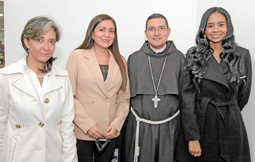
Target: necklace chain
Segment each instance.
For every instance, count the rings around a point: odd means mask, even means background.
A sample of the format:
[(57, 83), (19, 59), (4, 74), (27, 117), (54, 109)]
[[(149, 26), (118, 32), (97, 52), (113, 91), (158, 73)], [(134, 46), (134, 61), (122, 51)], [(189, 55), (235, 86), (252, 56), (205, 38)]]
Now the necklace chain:
[(159, 87), (162, 77), (166, 62), (167, 58), (167, 55), (165, 58), (162, 68), (161, 72), (157, 86), (156, 88), (154, 77), (153, 75), (151, 63), (150, 57), (148, 54), (149, 69), (150, 67), (151, 76), (152, 80), (155, 93), (155, 98), (151, 99), (154, 101), (154, 107), (157, 108), (157, 104), (159, 100), (160, 102), (160, 100), (161, 99), (157, 98), (157, 94)]
[(38, 78), (44, 78), (45, 76), (44, 74), (43, 76), (37, 75)]

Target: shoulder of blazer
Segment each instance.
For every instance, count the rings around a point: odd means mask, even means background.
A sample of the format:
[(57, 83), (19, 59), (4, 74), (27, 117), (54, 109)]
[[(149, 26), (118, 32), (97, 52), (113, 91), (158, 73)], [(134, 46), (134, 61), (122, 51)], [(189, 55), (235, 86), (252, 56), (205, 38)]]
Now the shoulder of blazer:
[(90, 49), (76, 49), (72, 52), (75, 56), (76, 54), (76, 57), (84, 57), (88, 59), (91, 58), (92, 54), (94, 53), (94, 49), (92, 48)]
[(238, 52), (240, 56), (241, 55), (245, 60), (249, 59), (250, 61), (251, 58), (249, 50), (240, 46), (237, 46), (236, 48), (237, 54)]
[(25, 56), (24, 58), (15, 63), (11, 64), (8, 66), (2, 69), (1, 68), (1, 73), (5, 75), (14, 74), (20, 73), (24, 73), (24, 71), (23, 64), (26, 58)]
[(239, 52), (243, 52), (247, 53), (249, 50), (240, 46), (236, 46), (236, 50)]
[(53, 69), (51, 70), (53, 70), (53, 74), (57, 76), (68, 76), (68, 72), (65, 70), (56, 65), (53, 65)]

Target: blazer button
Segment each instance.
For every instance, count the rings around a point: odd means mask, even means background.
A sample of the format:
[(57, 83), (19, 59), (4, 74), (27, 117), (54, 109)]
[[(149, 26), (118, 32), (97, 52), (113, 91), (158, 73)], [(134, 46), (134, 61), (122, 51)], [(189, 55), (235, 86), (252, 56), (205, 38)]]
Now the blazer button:
[(62, 121), (59, 121), (58, 125), (61, 125), (62, 123)]
[(45, 124), (41, 122), (37, 125), (40, 125), (38, 126), (42, 128), (44, 125)]
[(16, 128), (21, 128), (21, 125), (17, 123), (16, 126)]
[(49, 103), (50, 101), (47, 97), (44, 101), (45, 103)]
[(104, 100), (107, 102), (111, 101), (107, 98)]

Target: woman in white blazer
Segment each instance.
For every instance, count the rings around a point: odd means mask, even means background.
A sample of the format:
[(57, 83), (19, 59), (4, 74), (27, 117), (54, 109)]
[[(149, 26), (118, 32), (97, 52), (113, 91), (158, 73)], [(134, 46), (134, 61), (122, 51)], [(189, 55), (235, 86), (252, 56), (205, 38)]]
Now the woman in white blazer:
[(74, 127), (72, 122), (74, 117), (74, 111), (72, 90), (70, 80), (66, 71), (51, 63), (56, 59), (52, 57), (55, 47), (55, 43), (60, 39), (58, 27), (54, 22), (46, 17), (36, 17), (29, 20), (26, 25), (21, 36), (22, 45), (28, 54), (25, 58), (0, 70), (0, 158), (0, 162), (77, 162), (76, 145), (76, 140), (73, 131)]

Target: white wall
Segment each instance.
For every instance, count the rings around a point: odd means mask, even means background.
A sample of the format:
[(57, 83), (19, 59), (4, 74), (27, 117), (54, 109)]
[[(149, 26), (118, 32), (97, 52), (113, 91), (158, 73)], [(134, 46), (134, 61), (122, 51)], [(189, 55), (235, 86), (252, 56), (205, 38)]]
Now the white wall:
[[(158, 12), (164, 14), (168, 19), (172, 32), (169, 39), (171, 39), (175, 41), (177, 48), (184, 52), (192, 45), (194, 44), (195, 30), (196, 23), (193, 22), (196, 15), (196, 0), (183, 0), (173, 3), (166, 1), (161, 3), (150, 0), (131, 0), (121, 2), (117, 0), (111, 0), (107, 1), (99, 0), (94, 1), (88, 0), (36, 0), (24, 0), (20, 1), (16, 0), (9, 0), (4, 2), (5, 12), (5, 27), (6, 61), (6, 65), (7, 65), (18, 60), (25, 55), (25, 52), (22, 48), (20, 41), (20, 36), (24, 26), (27, 21), (34, 16), (42, 15), (51, 16), (63, 29), (62, 38), (58, 44), (55, 52), (55, 56), (59, 56), (55, 63), (64, 68), (69, 55), (72, 50), (80, 45), (84, 39), (87, 27), (91, 19), (98, 14), (105, 13), (111, 15), (116, 21), (118, 29), (118, 37), (121, 54), (127, 58), (129, 54), (140, 48), (146, 38), (144, 34), (145, 24), (147, 17), (153, 13)], [(188, 25), (189, 30), (185, 30)], [(186, 35), (189, 37), (180, 37)]]
[[(131, 53), (139, 49), (146, 38), (144, 34), (145, 22), (148, 16), (153, 13), (161, 13), (167, 17), (172, 31), (169, 38), (174, 41), (178, 49), (185, 53), (187, 49), (195, 44), (195, 37), (202, 14), (208, 8), (214, 6), (221, 6), (228, 10), (231, 15), (235, 30), (236, 42), (242, 46), (249, 49), (252, 56), (253, 68), (255, 72), (255, 42), (251, 39), (255, 37), (255, 21), (253, 9), (255, 8), (255, 0), (215, 0), (211, 1), (201, 0), (132, 0), (125, 1), (113, 0), (106, 1), (102, 0), (39, 0), (4, 0), (5, 30), (5, 48), (6, 66), (17, 61), (26, 55), (22, 47), (20, 40), (21, 33), (26, 22), (32, 17), (40, 15), (49, 16), (55, 20), (62, 27), (62, 37), (56, 48), (55, 54), (58, 58), (55, 63), (64, 69), (67, 60), (71, 51), (80, 45), (84, 39), (87, 27), (90, 21), (95, 15), (103, 13), (111, 15), (116, 21), (118, 29), (118, 35), (120, 50), (122, 54), (127, 58)], [(255, 111), (251, 105), (255, 105), (254, 97), (255, 95), (255, 88), (253, 87), (249, 103), (245, 108), (243, 112), (244, 121), (245, 121), (249, 137), (251, 150), (251, 156), (255, 155), (255, 128), (253, 127)], [(253, 71), (253, 81), (255, 75)]]

